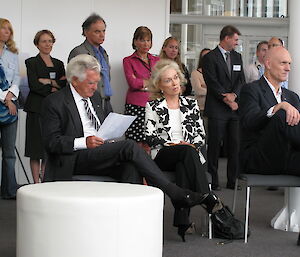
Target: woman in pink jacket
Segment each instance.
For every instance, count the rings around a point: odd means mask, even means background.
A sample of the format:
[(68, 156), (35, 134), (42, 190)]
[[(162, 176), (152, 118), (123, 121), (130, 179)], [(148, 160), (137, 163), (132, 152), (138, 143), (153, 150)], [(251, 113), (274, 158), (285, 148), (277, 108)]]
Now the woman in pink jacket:
[(152, 33), (148, 27), (140, 26), (135, 30), (132, 43), (132, 46), (135, 51), (133, 54), (123, 59), (123, 65), (124, 71), (128, 85), (128, 89), (126, 99), (125, 114), (130, 115), (136, 115), (137, 117), (125, 134), (126, 138), (135, 140), (137, 142), (142, 146), (147, 148), (145, 141), (144, 129), (145, 115), (145, 108), (146, 104), (149, 99), (149, 94), (147, 91), (148, 80), (151, 75), (151, 71), (153, 67), (159, 59), (159, 57), (151, 55), (149, 52), (152, 46)]

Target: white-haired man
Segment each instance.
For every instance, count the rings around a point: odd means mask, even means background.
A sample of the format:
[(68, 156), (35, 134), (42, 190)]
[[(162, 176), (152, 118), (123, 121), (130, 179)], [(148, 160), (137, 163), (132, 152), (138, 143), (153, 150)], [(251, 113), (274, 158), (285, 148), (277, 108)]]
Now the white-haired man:
[(148, 183), (161, 189), (170, 197), (176, 207), (190, 207), (196, 205), (203, 205), (209, 213), (214, 213), (214, 216), (218, 216), (217, 220), (224, 220), (229, 217), (225, 215), (223, 206), (213, 192), (202, 194), (183, 189), (170, 182), (146, 152), (141, 148), (132, 140), (125, 140), (112, 143), (107, 143), (101, 138), (95, 136), (99, 128), (105, 117), (102, 107), (100, 94), (97, 90), (97, 85), (100, 79), (100, 66), (96, 59), (90, 55), (85, 54), (74, 57), (67, 66), (66, 73), (67, 79), (70, 84), (58, 92), (47, 97), (44, 101), (41, 113), (42, 120), (41, 124), (44, 143), (48, 158), (45, 171), (44, 181), (72, 180), (73, 174), (104, 175), (112, 176), (116, 178), (121, 182), (138, 183), (142, 183), (142, 177), (145, 177)]

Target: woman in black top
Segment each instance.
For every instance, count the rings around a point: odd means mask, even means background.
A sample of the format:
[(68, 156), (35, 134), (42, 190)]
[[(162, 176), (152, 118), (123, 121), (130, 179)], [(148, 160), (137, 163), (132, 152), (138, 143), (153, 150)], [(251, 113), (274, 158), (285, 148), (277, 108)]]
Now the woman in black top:
[(42, 142), (39, 120), (40, 111), (43, 99), (48, 95), (58, 90), (66, 85), (65, 70), (63, 62), (50, 56), (55, 39), (51, 31), (47, 30), (41, 30), (36, 34), (33, 42), (39, 50), (39, 54), (26, 60), (25, 62), (27, 70), (28, 81), (30, 90), (24, 109), (27, 113), (26, 122), (25, 156), (30, 157), (30, 164), (33, 177), (35, 183), (39, 183), (40, 173), (41, 169), (41, 179), (44, 172), (44, 164), (45, 154)]

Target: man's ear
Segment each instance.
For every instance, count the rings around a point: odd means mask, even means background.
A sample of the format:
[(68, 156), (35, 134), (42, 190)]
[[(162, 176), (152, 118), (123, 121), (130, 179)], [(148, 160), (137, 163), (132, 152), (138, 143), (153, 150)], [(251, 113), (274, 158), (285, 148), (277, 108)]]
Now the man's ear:
[(78, 77), (74, 76), (73, 75), (71, 84), (75, 87), (76, 87), (79, 81)]
[(269, 70), (270, 68), (270, 60), (269, 59), (265, 59), (264, 62), (265, 67)]

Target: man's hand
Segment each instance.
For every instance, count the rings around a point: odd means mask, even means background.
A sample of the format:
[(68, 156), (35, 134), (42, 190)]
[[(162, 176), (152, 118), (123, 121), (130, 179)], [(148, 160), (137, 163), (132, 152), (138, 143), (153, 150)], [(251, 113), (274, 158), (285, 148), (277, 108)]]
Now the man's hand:
[(91, 149), (94, 148), (95, 148), (103, 144), (104, 144), (104, 140), (101, 138), (94, 136), (89, 136), (86, 138), (86, 142), (87, 148)]
[(234, 102), (236, 98), (237, 97), (235, 93), (226, 93), (222, 94), (224, 96), (223, 100), (225, 103), (230, 102)]
[(231, 110), (236, 111), (238, 108), (238, 104), (235, 102), (229, 102), (228, 104), (231, 109)]
[(298, 110), (290, 104), (289, 103), (284, 101), (274, 106), (273, 113), (275, 113), (279, 110), (281, 109), (285, 110), (286, 114), (286, 121), (288, 125), (293, 126), (298, 125), (298, 124), (300, 120), (300, 115)]
[[(232, 109), (230, 110), (236, 111), (238, 108), (238, 104), (233, 100), (234, 101), (230, 101), (234, 98), (235, 100), (236, 96), (235, 94), (231, 93), (228, 93), (228, 94), (224, 94), (222, 95), (227, 95), (229, 94), (230, 96), (228, 96), (230, 97), (226, 96), (223, 98), (224, 103), (225, 103)], [(234, 95), (233, 97), (232, 94)]]
[(188, 145), (194, 148), (195, 148), (195, 145), (189, 143), (184, 141), (180, 141), (179, 143), (169, 143), (170, 146), (181, 145)]

